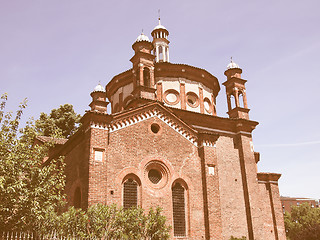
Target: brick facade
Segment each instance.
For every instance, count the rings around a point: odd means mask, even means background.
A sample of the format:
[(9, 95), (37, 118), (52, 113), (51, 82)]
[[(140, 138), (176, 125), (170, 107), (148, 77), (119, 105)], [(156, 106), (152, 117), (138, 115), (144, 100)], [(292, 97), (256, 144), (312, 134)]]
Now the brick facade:
[[(249, 119), (245, 86), (246, 80), (241, 79), (242, 70), (232, 62), (225, 73), (228, 79), (225, 83), (229, 109), (229, 119), (216, 116), (215, 100), (220, 89), (219, 81), (205, 70), (187, 65), (168, 63), (168, 56), (165, 63), (152, 54), (152, 43), (142, 34), (134, 44), (135, 56), (131, 59), (133, 68), (114, 77), (104, 89), (96, 89), (91, 94), (93, 100), (90, 105), (91, 109), (82, 117), (82, 126), (59, 150), (59, 154), (66, 156), (66, 191), (69, 203), (73, 205), (79, 196), (74, 193), (78, 187), (81, 191), (81, 207), (84, 209), (93, 204), (99, 203), (123, 205), (124, 199), (124, 183), (130, 179), (136, 184), (136, 204), (145, 209), (155, 206), (161, 206), (169, 224), (173, 226), (174, 218), (184, 220), (179, 231), (183, 233), (179, 236), (174, 235), (176, 224), (171, 233), (172, 239), (230, 239), (231, 235), (238, 237), (245, 236), (251, 240), (285, 239), (283, 218), (278, 186), (279, 174), (257, 173), (257, 164), (260, 155), (253, 151), (252, 132), (258, 123)], [(179, 218), (173, 214), (173, 189), (177, 185), (181, 191), (178, 204)], [(156, 28), (155, 38), (163, 36), (167, 39), (168, 33), (161, 25)], [(107, 113), (106, 98), (111, 102), (112, 114)], [(166, 54), (170, 54), (167, 45), (165, 45)], [(230, 104), (235, 99), (235, 108)], [(153, 45), (158, 42), (154, 39)]]

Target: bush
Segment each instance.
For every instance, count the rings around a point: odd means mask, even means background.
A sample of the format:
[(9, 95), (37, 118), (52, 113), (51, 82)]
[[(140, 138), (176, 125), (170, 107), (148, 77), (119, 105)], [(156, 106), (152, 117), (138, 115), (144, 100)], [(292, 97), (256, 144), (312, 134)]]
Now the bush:
[(156, 240), (169, 239), (169, 235), (170, 227), (166, 225), (166, 218), (161, 215), (161, 208), (150, 209), (147, 216), (142, 208), (133, 208), (125, 210), (122, 208), (119, 209), (114, 205), (109, 206), (101, 204), (97, 204), (88, 208), (87, 212), (71, 207), (65, 212), (57, 216), (47, 215), (48, 219), (42, 224), (41, 235), (45, 235), (49, 232), (54, 232), (59, 236), (66, 237), (70, 236), (74, 237), (87, 238), (121, 239), (149, 239)]

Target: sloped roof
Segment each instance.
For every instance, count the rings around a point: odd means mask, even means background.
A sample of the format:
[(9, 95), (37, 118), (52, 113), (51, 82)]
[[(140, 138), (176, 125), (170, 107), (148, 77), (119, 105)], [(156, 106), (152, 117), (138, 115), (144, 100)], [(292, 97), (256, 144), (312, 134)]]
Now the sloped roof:
[(64, 145), (68, 140), (69, 139), (61, 138), (56, 138), (45, 136), (37, 136), (36, 139), (44, 143), (53, 141), (54, 144), (60, 145)]

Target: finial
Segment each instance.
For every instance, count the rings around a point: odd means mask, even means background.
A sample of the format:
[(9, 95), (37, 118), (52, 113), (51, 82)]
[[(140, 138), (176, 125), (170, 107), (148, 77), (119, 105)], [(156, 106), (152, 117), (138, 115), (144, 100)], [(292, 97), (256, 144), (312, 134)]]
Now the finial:
[(142, 27), (142, 34), (144, 34), (143, 29)]
[(231, 64), (233, 61), (233, 59), (231, 55)]
[(159, 25), (161, 25), (160, 18), (160, 9), (158, 9), (158, 15)]

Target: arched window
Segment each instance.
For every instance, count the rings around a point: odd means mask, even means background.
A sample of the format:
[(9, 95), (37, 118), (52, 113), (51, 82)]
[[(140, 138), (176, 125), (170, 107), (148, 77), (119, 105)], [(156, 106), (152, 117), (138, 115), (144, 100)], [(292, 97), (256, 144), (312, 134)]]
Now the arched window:
[(243, 108), (244, 106), (243, 93), (241, 92), (239, 92), (239, 106)]
[(133, 207), (133, 206), (136, 207), (138, 202), (138, 185), (136, 181), (130, 178), (126, 180), (123, 185), (123, 205), (124, 209), (127, 209)]
[(186, 235), (186, 231), (185, 202), (185, 188), (179, 183), (174, 183), (176, 184), (172, 187), (172, 191), (173, 211), (173, 220), (174, 236), (184, 236)]
[(230, 99), (231, 109), (234, 109), (236, 106), (236, 101), (234, 95), (230, 95)]
[(73, 204), (75, 208), (81, 208), (81, 192), (80, 187), (77, 187), (75, 191), (74, 196)]
[(162, 62), (164, 58), (163, 55), (164, 55), (162, 46), (159, 46), (159, 57), (158, 61), (161, 62)]
[(150, 87), (150, 72), (149, 68), (146, 68), (146, 66), (143, 70), (144, 85), (144, 86), (149, 87)]

